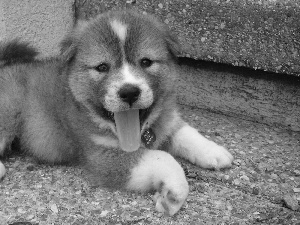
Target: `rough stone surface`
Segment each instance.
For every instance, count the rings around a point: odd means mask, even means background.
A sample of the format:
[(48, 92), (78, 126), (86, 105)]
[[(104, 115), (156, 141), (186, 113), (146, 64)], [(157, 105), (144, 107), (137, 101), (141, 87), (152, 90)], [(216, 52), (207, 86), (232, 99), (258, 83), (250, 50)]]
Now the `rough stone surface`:
[(284, 202), (287, 208), (288, 208), (295, 211), (299, 209), (299, 206), (298, 201), (295, 197), (288, 194), (284, 196), (283, 199)]
[(294, 76), (286, 77), (276, 74), (260, 71), (256, 71), (244, 68), (205, 62), (203, 61), (182, 61), (181, 70), (177, 86), (178, 99), (181, 104), (207, 109), (232, 116), (254, 121), (270, 124), (280, 124), (286, 126), (286, 128), (296, 131), (300, 131), (300, 82), (299, 78)]
[(76, 0), (76, 13), (78, 18), (87, 18), (92, 17), (101, 12), (112, 9), (133, 8), (156, 15), (164, 21), (178, 37), (183, 48), (182, 55), (197, 59), (226, 63), (238, 66), (244, 66), (252, 68), (291, 74), (300, 75), (300, 62), (299, 58), (300, 44), (300, 25), (299, 21), (300, 13), (300, 4), (299, 0), (225, 0), (188, 0), (184, 1), (178, 0), (163, 0), (143, 1), (139, 0), (121, 1), (114, 0), (110, 1), (106, 0)]
[(81, 169), (72, 167), (39, 165), (30, 158), (17, 154), (3, 161), (8, 171), (6, 176), (0, 183), (0, 224), (6, 225), (15, 223), (47, 225), (52, 224), (175, 224), (236, 224), (300, 224), (300, 212), (289, 209), (284, 202), (284, 196), (289, 195), (300, 201), (300, 193), (294, 191), (300, 188), (299, 163), (300, 157), (299, 144), (300, 136), (299, 132), (287, 131), (277, 126), (272, 127), (231, 117), (215, 114), (202, 110), (183, 107), (182, 112), (184, 119), (194, 126), (206, 137), (228, 148), (235, 158), (233, 167), (225, 170), (215, 171), (201, 169), (183, 160), (178, 159), (185, 171), (190, 187), (190, 193), (186, 203), (175, 217), (166, 217), (156, 212), (151, 193), (145, 194), (117, 191), (112, 192), (104, 189), (90, 187), (86, 181)]

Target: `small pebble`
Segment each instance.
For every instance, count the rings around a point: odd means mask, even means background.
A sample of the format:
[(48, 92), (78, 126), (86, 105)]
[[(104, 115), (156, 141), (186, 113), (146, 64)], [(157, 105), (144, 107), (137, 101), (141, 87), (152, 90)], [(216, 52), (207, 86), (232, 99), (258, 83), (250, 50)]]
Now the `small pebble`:
[(161, 10), (163, 8), (163, 4), (161, 3), (159, 3), (158, 6)]
[(237, 186), (240, 184), (240, 180), (239, 179), (235, 179), (234, 181), (233, 179), (233, 184)]
[(186, 176), (189, 178), (196, 178), (197, 176), (197, 174), (195, 173), (190, 173)]
[(283, 198), (284, 204), (285, 202), (286, 207), (294, 211), (297, 211), (299, 209), (299, 205), (297, 199), (293, 196), (289, 195), (285, 195)]
[(269, 176), (273, 179), (277, 179), (278, 177), (278, 175), (274, 173), (273, 173)]
[(101, 212), (100, 217), (104, 217), (110, 212), (106, 210), (105, 210)]
[(226, 25), (225, 26), (225, 22), (224, 22), (220, 24), (220, 28), (223, 29), (224, 29)]
[(241, 137), (241, 135), (237, 134), (233, 135), (236, 137), (234, 138), (240, 139)]
[(29, 165), (29, 167), (28, 165), (26, 169), (29, 171), (33, 171), (35, 169), (34, 165)]
[(225, 180), (229, 180), (230, 176), (228, 175), (224, 175), (224, 177), (223, 177)]
[(132, 204), (131, 205), (135, 206), (135, 205), (139, 204), (135, 201), (134, 201), (130, 203)]
[(50, 208), (52, 212), (57, 213), (58, 213), (58, 209), (56, 204), (52, 204), (51, 206), (50, 204)]
[(299, 170), (295, 170), (293, 171), (296, 176), (300, 176), (300, 171)]
[(216, 132), (215, 133), (214, 132), (215, 136), (220, 136), (220, 133)]
[(244, 175), (243, 174), (240, 178), (241, 180), (248, 181), (250, 180), (248, 176)]
[(253, 187), (252, 192), (254, 195), (258, 195), (259, 193), (260, 192), (258, 187)]
[(126, 3), (129, 4), (135, 4), (136, 2), (136, 0), (127, 0)]
[(22, 209), (23, 208), (18, 208), (17, 211), (18, 213), (22, 214), (26, 213), (26, 210)]
[(241, 165), (241, 160), (239, 159), (237, 159), (233, 161), (233, 164), (238, 166)]
[(26, 219), (27, 220), (32, 220), (35, 216), (36, 215), (31, 214), (27, 216)]

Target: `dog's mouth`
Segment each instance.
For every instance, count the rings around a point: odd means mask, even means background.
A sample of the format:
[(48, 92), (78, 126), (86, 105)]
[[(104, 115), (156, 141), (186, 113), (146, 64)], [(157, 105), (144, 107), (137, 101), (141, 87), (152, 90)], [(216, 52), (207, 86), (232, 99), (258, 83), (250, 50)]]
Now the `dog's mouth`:
[[(138, 109), (139, 113), (140, 125), (141, 127), (149, 115), (151, 110), (150, 107), (148, 108), (142, 109)], [(114, 117), (115, 113), (107, 110), (104, 108), (103, 107), (104, 113), (106, 118), (114, 123), (115, 123), (115, 119)]]
[(116, 128), (120, 146), (123, 150), (129, 152), (137, 150), (141, 144), (141, 139), (145, 145), (149, 144), (150, 140), (153, 141), (153, 134), (151, 137), (151, 131), (147, 130), (141, 135), (141, 128), (144, 122), (148, 116), (150, 112), (150, 107), (145, 109), (131, 109), (124, 111), (116, 112), (112, 112), (105, 110), (106, 117), (110, 120), (115, 123)]

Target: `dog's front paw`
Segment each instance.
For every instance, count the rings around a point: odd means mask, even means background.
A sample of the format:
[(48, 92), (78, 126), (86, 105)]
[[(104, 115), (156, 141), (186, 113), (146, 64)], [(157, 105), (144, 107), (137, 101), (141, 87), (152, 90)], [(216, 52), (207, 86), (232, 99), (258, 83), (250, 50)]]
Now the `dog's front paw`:
[(155, 205), (156, 210), (170, 216), (174, 215), (181, 207), (184, 203), (188, 195), (189, 189), (188, 183), (183, 170), (177, 161), (169, 154), (165, 152), (157, 150), (151, 150), (146, 152), (142, 157), (138, 165), (137, 165), (132, 169), (130, 178), (127, 185), (127, 189), (132, 190), (142, 191), (157, 190), (156, 194), (154, 195)]
[(174, 135), (172, 141), (174, 149), (172, 150), (173, 154), (174, 154), (187, 159), (191, 162), (195, 164), (204, 168), (211, 168), (218, 169), (223, 168), (230, 167), (233, 160), (233, 157), (225, 148), (218, 145), (215, 142), (211, 141), (199, 134), (197, 130), (188, 125), (185, 125)]
[(203, 149), (199, 150), (195, 152), (195, 163), (200, 166), (204, 168), (208, 168), (217, 169), (226, 168), (231, 166), (233, 159), (233, 157), (224, 147), (220, 146), (213, 142), (211, 142)]
[(163, 184), (159, 191), (157, 191), (153, 198), (156, 203), (155, 202), (155, 207), (157, 211), (163, 213), (167, 215), (172, 216), (181, 208), (185, 201), (187, 197), (189, 190), (188, 186), (186, 182), (183, 183), (179, 185), (177, 184), (170, 186)]

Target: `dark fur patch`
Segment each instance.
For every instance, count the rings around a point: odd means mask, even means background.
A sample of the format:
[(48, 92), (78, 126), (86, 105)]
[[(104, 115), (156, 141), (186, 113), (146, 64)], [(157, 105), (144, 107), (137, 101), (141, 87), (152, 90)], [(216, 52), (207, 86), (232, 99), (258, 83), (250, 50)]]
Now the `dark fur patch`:
[(26, 63), (34, 61), (35, 57), (38, 55), (38, 51), (34, 48), (29, 45), (29, 43), (19, 41), (17, 39), (10, 42), (0, 45), (0, 65), (3, 66), (7, 66), (16, 63)]

